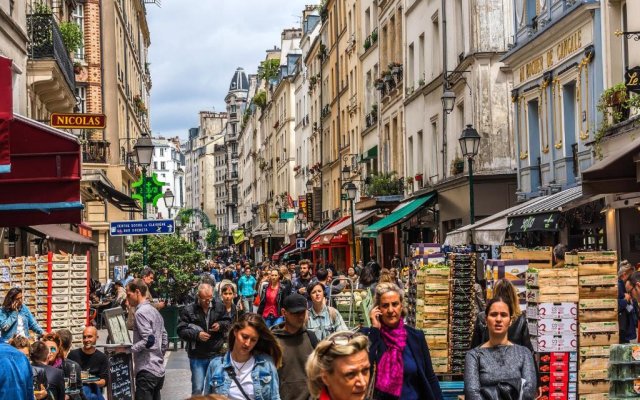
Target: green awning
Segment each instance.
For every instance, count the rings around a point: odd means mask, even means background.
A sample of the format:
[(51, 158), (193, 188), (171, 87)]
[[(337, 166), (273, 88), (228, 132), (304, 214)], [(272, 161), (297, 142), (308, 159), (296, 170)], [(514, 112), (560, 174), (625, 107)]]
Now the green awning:
[(362, 235), (364, 237), (374, 238), (378, 236), (379, 232), (387, 229), (395, 225), (403, 222), (412, 217), (416, 213), (426, 206), (426, 204), (436, 196), (435, 192), (402, 204), (395, 209), (392, 213), (375, 223), (367, 227), (363, 230)]
[(375, 159), (378, 157), (378, 146), (376, 145), (371, 148), (362, 154), (362, 156), (360, 162), (367, 162), (368, 160)]

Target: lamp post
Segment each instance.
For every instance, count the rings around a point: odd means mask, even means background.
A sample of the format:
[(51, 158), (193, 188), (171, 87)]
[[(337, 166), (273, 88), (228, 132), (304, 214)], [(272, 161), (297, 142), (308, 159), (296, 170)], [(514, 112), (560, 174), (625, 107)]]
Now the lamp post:
[[(147, 168), (151, 163), (154, 147), (152, 140), (147, 134), (143, 134), (137, 141), (134, 147), (134, 149), (136, 156), (137, 162), (142, 168), (142, 179), (143, 183), (142, 188), (142, 202), (143, 220), (147, 220), (147, 210), (146, 187), (144, 183), (147, 178), (146, 174)], [(143, 266), (147, 266), (148, 260), (148, 240), (147, 235), (143, 235)]]
[(473, 167), (473, 158), (478, 154), (478, 150), (481, 137), (471, 124), (468, 124), (462, 133), (458, 140), (462, 151), (463, 156), (467, 158), (468, 161), (469, 177), (470, 212), (470, 222), (471, 224), (475, 223), (474, 196)]
[(175, 199), (175, 195), (173, 193), (170, 188), (165, 191), (165, 192), (163, 196), (165, 204), (167, 208), (168, 212), (168, 218), (171, 219), (171, 210), (174, 204)]
[(347, 196), (351, 203), (351, 217), (352, 239), (352, 264), (355, 270), (356, 263), (355, 259), (356, 259), (355, 229), (354, 210), (354, 202), (357, 195), (357, 189), (356, 185), (352, 182), (348, 182), (345, 186), (346, 192), (347, 192)]

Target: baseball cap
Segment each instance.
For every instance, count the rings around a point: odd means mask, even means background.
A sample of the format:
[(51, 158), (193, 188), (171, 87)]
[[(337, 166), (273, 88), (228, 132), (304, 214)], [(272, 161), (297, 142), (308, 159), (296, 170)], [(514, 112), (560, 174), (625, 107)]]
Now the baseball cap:
[(283, 307), (287, 312), (292, 313), (298, 313), (307, 310), (307, 301), (305, 297), (299, 294), (295, 293), (286, 297), (284, 301)]

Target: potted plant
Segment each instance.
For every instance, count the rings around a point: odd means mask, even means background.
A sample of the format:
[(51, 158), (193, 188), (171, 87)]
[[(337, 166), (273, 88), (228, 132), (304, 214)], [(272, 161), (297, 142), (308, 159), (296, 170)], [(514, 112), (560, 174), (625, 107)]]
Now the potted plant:
[(401, 75), (403, 70), (402, 68), (402, 64), (395, 62), (391, 62), (389, 65), (389, 69), (393, 75)]
[(370, 35), (369, 37), (365, 38), (363, 45), (365, 51), (368, 50), (371, 46), (371, 40)]
[(374, 83), (377, 90), (383, 90), (384, 88), (384, 80), (381, 78), (377, 78)]
[(456, 155), (456, 158), (452, 161), (453, 169), (453, 174), (461, 174), (464, 170), (464, 160)]
[(76, 74), (80, 74), (82, 71), (82, 67), (81, 63), (76, 61), (73, 65), (74, 73)]
[(421, 173), (417, 173), (414, 178), (416, 182), (422, 182), (423, 180), (423, 174)]
[(385, 83), (389, 83), (389, 82), (393, 81), (393, 77), (391, 73), (391, 71), (387, 70), (382, 72), (382, 77)]
[(414, 177), (413, 177), (410, 176), (405, 178), (405, 184), (406, 190), (410, 191), (411, 190), (413, 189)]
[(376, 27), (371, 33), (370, 38), (371, 36), (371, 42), (372, 44), (376, 42), (377, 42), (378, 36), (378, 31)]

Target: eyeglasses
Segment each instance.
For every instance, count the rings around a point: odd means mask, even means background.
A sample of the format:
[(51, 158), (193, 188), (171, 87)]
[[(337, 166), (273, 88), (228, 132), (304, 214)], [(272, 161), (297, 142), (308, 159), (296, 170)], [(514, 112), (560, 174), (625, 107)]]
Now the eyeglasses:
[(364, 335), (362, 333), (358, 332), (347, 331), (341, 333), (334, 336), (330, 339), (324, 339), (331, 342), (331, 345), (326, 348), (320, 355), (324, 355), (335, 345), (343, 346), (347, 346), (353, 339)]

